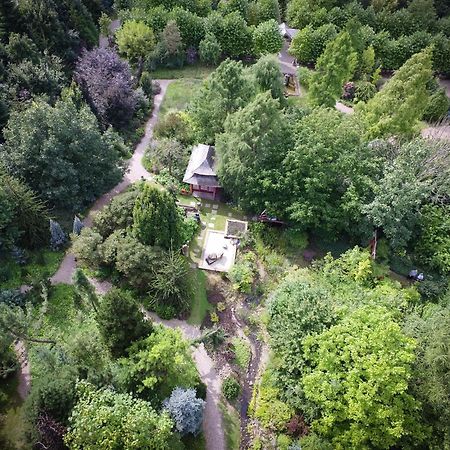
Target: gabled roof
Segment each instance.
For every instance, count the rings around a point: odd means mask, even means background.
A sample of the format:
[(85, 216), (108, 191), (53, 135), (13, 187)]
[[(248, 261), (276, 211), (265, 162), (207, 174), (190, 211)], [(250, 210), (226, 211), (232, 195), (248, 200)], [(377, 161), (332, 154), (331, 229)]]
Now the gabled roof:
[(280, 34), (284, 37), (289, 39), (293, 39), (296, 34), (297, 34), (299, 30), (297, 29), (292, 28), (288, 27), (286, 23), (281, 23), (279, 26)]
[(220, 187), (215, 170), (215, 150), (213, 146), (199, 144), (193, 148), (188, 165), (183, 180), (183, 182), (190, 184), (207, 186), (212, 187)]

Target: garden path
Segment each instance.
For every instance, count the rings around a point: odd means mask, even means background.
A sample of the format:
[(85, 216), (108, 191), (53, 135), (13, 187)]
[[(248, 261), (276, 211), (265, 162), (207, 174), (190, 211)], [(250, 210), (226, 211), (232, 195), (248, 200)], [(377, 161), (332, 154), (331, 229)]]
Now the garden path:
[[(202, 343), (193, 350), (193, 357), (202, 380), (207, 387), (207, 393), (203, 425), (207, 450), (225, 450), (225, 438), (223, 429), (222, 416), (219, 405), (221, 396), (221, 380), (214, 367), (214, 362), (207, 353)], [(153, 137), (153, 129), (157, 121), (160, 107), (168, 86), (172, 80), (159, 80), (161, 91), (154, 99), (154, 108), (152, 116), (146, 124), (145, 135), (137, 146), (130, 161), (125, 175), (121, 182), (110, 191), (98, 199), (91, 208), (84, 222), (86, 226), (91, 226), (93, 214), (101, 209), (109, 203), (111, 199), (122, 192), (131, 184), (142, 179), (151, 179), (151, 174), (142, 166), (142, 158)], [(20, 341), (14, 346), (21, 365), (18, 392), (24, 400), (30, 391), (31, 382), (30, 369), (24, 344)], [(180, 329), (186, 339), (194, 340), (201, 336), (200, 328), (189, 324), (185, 321), (175, 319), (169, 320), (162, 320), (155, 313), (146, 312), (146, 317), (169, 328)], [(71, 284), (73, 274), (76, 268), (76, 261), (73, 254), (67, 253), (56, 273), (50, 279), (52, 284)], [(104, 294), (110, 290), (112, 286), (109, 282), (90, 279), (98, 294)]]
[[(111, 199), (121, 193), (131, 184), (141, 179), (151, 179), (151, 174), (142, 166), (142, 159), (146, 149), (152, 140), (153, 132), (153, 128), (157, 122), (159, 110), (167, 88), (171, 81), (169, 80), (160, 80), (161, 92), (154, 97), (154, 108), (152, 116), (147, 122), (144, 136), (136, 148), (129, 162), (128, 168), (122, 181), (111, 190), (99, 198), (94, 204), (90, 210), (84, 222), (85, 226), (90, 226), (92, 223), (93, 214), (101, 209), (109, 203)], [(62, 283), (71, 284), (73, 274), (76, 268), (76, 262), (73, 254), (67, 252), (58, 270), (51, 278), (52, 285)]]

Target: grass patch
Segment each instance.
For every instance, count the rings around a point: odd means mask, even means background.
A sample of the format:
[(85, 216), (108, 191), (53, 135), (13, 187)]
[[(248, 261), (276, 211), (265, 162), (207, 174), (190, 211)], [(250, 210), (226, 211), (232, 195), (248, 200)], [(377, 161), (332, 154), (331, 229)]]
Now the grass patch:
[[(86, 329), (92, 330), (97, 327), (93, 311), (89, 310), (87, 306), (77, 307), (74, 302), (74, 298), (75, 288), (71, 285), (63, 284), (59, 284), (51, 287), (47, 310), (37, 333), (39, 337), (47, 339), (52, 339), (61, 344), (65, 343), (73, 336), (79, 332)], [(32, 378), (39, 378), (45, 374), (46, 366), (42, 364), (42, 360), (37, 353), (40, 344), (29, 344), (29, 355), (31, 363)]]
[(191, 65), (180, 68), (174, 69), (164, 68), (160, 68), (156, 70), (151, 72), (152, 78), (156, 80), (161, 79), (173, 79), (190, 78), (203, 79), (207, 77), (211, 72), (215, 70), (215, 67), (206, 66), (199, 64), (194, 64), (196, 65)]
[(201, 85), (201, 79), (183, 79), (172, 82), (167, 88), (166, 93), (162, 102), (159, 113), (160, 120), (169, 110), (184, 110), (194, 97)]
[(26, 265), (21, 266), (11, 259), (0, 260), (0, 289), (8, 289), (17, 288), (24, 284), (29, 284), (33, 279), (37, 279), (45, 277), (49, 277), (56, 272), (64, 256), (64, 251), (53, 251), (49, 249), (41, 249), (28, 252), (29, 256), (29, 261)]
[(225, 435), (226, 447), (229, 450), (239, 450), (240, 442), (240, 420), (239, 415), (235, 408), (227, 405), (226, 405), (222, 400), (219, 404), (220, 409), (222, 413), (223, 423)]
[(190, 316), (187, 321), (190, 325), (201, 325), (207, 313), (213, 309), (211, 304), (207, 301), (206, 282), (206, 276), (204, 272), (200, 269), (196, 269), (192, 271), (193, 276), (192, 276), (194, 288), (194, 297)]
[(251, 356), (251, 349), (249, 343), (245, 340), (243, 338), (235, 337), (232, 341), (233, 348), (235, 353), (236, 363), (241, 367), (246, 370), (250, 362)]

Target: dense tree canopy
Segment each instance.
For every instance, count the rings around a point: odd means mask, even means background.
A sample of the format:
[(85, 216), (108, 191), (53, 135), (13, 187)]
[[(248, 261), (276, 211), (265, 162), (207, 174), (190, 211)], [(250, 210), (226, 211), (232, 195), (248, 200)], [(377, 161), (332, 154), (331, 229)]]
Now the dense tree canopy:
[(133, 232), (140, 242), (147, 245), (154, 245), (159, 246), (165, 249), (177, 249), (182, 243), (182, 218), (180, 213), (171, 194), (166, 191), (162, 191), (148, 184), (144, 184), (140, 193), (136, 200), (133, 212)]
[(134, 398), (127, 394), (120, 394), (108, 389), (96, 390), (95, 387), (85, 382), (78, 382), (77, 391), (79, 399), (72, 412), (69, 431), (65, 437), (65, 443), (74, 449), (94, 450), (99, 447), (104, 448), (131, 450), (170, 450), (172, 434), (171, 429), (173, 424), (167, 413), (158, 414), (147, 402)]
[(119, 384), (151, 401), (162, 401), (169, 396), (175, 387), (194, 388), (198, 386), (200, 382), (198, 373), (190, 355), (189, 343), (183, 340), (179, 331), (165, 328), (161, 326), (155, 326), (153, 333), (146, 338), (132, 345), (129, 350), (129, 358), (120, 360), (121, 368), (118, 378)]
[(357, 60), (357, 56), (353, 49), (351, 39), (348, 32), (343, 32), (336, 37), (336, 39), (328, 43), (323, 53), (317, 61), (316, 70), (311, 79), (309, 95), (312, 105), (320, 105), (329, 107), (333, 107), (336, 100), (340, 97), (343, 84), (350, 79), (355, 69)]
[(217, 137), (216, 146), (219, 162), (218, 174), (223, 187), (229, 192), (245, 207), (255, 211), (263, 209), (280, 196), (280, 182), (283, 176), (279, 172), (284, 153), (290, 144), (289, 134), (283, 113), (280, 109), (279, 101), (271, 97), (270, 91), (256, 96), (254, 100), (245, 107), (228, 117), (225, 123), (225, 132)]
[(426, 89), (426, 84), (431, 76), (432, 57), (431, 50), (429, 49), (411, 57), (394, 75), (392, 79), (388, 81), (385, 87), (361, 109), (361, 116), (368, 130), (368, 137), (373, 138), (405, 134), (410, 135), (415, 131), (418, 120), (422, 117), (428, 102), (428, 95)]
[(213, 142), (216, 134), (220, 133), (223, 129), (224, 123), (227, 115), (235, 111), (246, 104), (252, 94), (252, 88), (248, 80), (245, 76), (242, 63), (229, 60), (225, 60), (204, 83), (198, 95), (191, 106), (191, 112), (198, 139), (204, 142)]
[(36, 102), (25, 111), (13, 113), (7, 127), (4, 131), (6, 142), (0, 149), (0, 153), (8, 169), (12, 174), (25, 178), (32, 189), (52, 205), (65, 209), (78, 210), (91, 202), (99, 195), (115, 184), (120, 179), (121, 171), (117, 166), (119, 157), (115, 149), (111, 147), (99, 130), (97, 120), (88, 107), (83, 105), (79, 110), (71, 101), (58, 101), (54, 107), (42, 102)]
[(307, 398), (317, 403), (321, 411), (318, 419), (313, 422), (312, 426), (323, 435), (329, 437), (335, 448), (387, 448), (398, 443), (403, 437), (412, 437), (416, 443), (424, 438), (424, 432), (418, 421), (418, 412), (420, 405), (407, 391), (409, 380), (411, 376), (411, 365), (414, 360), (415, 341), (405, 336), (386, 310), (369, 306), (352, 313), (341, 322), (319, 335), (306, 338), (304, 346), (306, 357), (311, 361), (312, 369), (310, 373), (305, 373), (302, 379)]
[(77, 64), (75, 74), (75, 78), (80, 86), (87, 100), (100, 121), (105, 127), (109, 124), (119, 127), (123, 127), (127, 125), (134, 113), (137, 105), (137, 98), (132, 86), (131, 72), (128, 64), (119, 58), (115, 51), (107, 48), (97, 48), (90, 51), (85, 51), (82, 55)]
[(134, 298), (128, 292), (117, 290), (112, 290), (103, 297), (100, 303), (100, 307), (97, 315), (97, 319), (102, 337), (110, 349), (113, 355), (117, 357), (125, 354), (125, 351), (133, 342), (145, 337), (152, 332), (152, 327), (151, 323), (145, 320), (138, 304)]

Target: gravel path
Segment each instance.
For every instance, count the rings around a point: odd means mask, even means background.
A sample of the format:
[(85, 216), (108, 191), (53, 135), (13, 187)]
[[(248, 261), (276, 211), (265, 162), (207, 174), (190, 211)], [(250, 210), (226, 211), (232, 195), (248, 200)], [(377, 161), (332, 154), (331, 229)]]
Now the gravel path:
[[(220, 410), (221, 386), (221, 380), (214, 366), (214, 362), (207, 353), (202, 342), (193, 350), (193, 357), (202, 380), (207, 387), (206, 403), (204, 412), (203, 429), (208, 450), (225, 450), (225, 438), (223, 430), (222, 414)], [(176, 319), (166, 320), (161, 319), (154, 313), (145, 311), (146, 317), (169, 328), (180, 329), (183, 335), (187, 339), (194, 340), (199, 338), (201, 334), (199, 327), (188, 324), (187, 322)]]
[[(161, 103), (167, 88), (171, 81), (169, 80), (160, 80), (161, 93), (155, 96), (154, 101), (154, 108), (152, 116), (146, 124), (145, 135), (137, 146), (133, 155), (129, 162), (128, 168), (123, 180), (110, 191), (99, 198), (94, 204), (84, 222), (85, 226), (90, 226), (92, 223), (93, 214), (101, 209), (110, 202), (112, 198), (124, 191), (129, 185), (143, 178), (150, 179), (152, 175), (142, 166), (142, 159), (146, 149), (152, 140), (153, 132), (153, 128), (156, 123)], [(68, 284), (72, 283), (72, 277), (76, 267), (76, 262), (73, 254), (67, 252), (58, 270), (51, 278), (51, 284), (63, 283)]]
[[(193, 357), (202, 380), (207, 386), (206, 404), (204, 414), (203, 429), (208, 450), (225, 450), (225, 438), (223, 430), (222, 416), (219, 405), (221, 396), (221, 380), (214, 367), (214, 363), (205, 350), (204, 345), (200, 344), (193, 350)], [(131, 184), (141, 179), (151, 179), (151, 174), (141, 165), (145, 150), (151, 142), (153, 134), (153, 128), (156, 123), (161, 103), (167, 88), (171, 80), (160, 80), (161, 93), (155, 96), (153, 115), (146, 125), (145, 134), (141, 141), (137, 146), (129, 163), (128, 169), (122, 181), (115, 187), (96, 201), (90, 210), (84, 222), (86, 226), (91, 226), (93, 214), (101, 209), (110, 202), (113, 197), (121, 193)], [(30, 369), (25, 347), (22, 341), (15, 343), (15, 350), (21, 364), (21, 370), (19, 374), (19, 383), (18, 392), (24, 400), (30, 391), (31, 383)], [(179, 328), (186, 339), (194, 340), (202, 336), (199, 327), (193, 326), (184, 321), (175, 319), (169, 320), (162, 320), (155, 313), (146, 312), (146, 316), (155, 322), (174, 329)], [(57, 272), (51, 278), (51, 284), (71, 284), (73, 274), (76, 268), (76, 261), (73, 254), (67, 252)], [(101, 281), (94, 279), (90, 279), (98, 294), (104, 294), (110, 290), (112, 286), (108, 281)]]

